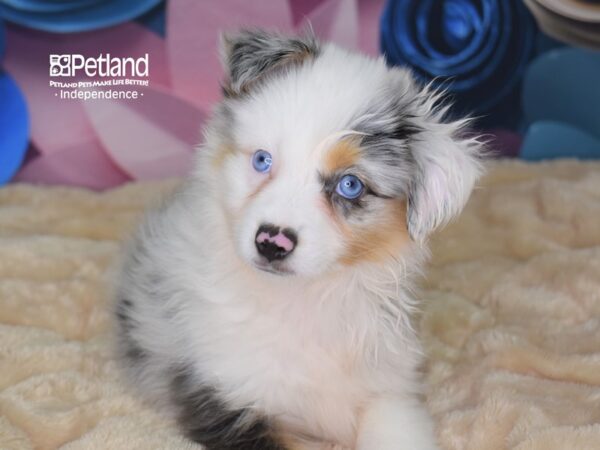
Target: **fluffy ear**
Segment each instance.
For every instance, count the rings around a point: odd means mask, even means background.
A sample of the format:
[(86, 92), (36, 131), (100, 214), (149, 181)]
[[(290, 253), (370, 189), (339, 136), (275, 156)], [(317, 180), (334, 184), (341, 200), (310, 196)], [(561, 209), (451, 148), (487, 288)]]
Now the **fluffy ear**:
[(428, 118), (433, 122), (425, 125), (423, 134), (415, 139), (411, 147), (415, 163), (415, 171), (409, 192), (407, 217), (409, 234), (415, 240), (421, 242), (436, 228), (446, 223), (461, 212), (469, 197), (476, 181), (482, 173), (482, 160), (483, 144), (475, 137), (461, 137), (462, 129), (467, 121), (440, 123), (445, 110), (432, 113), (430, 109)]
[(233, 35), (225, 34), (221, 35), (221, 58), (228, 77), (224, 85), (225, 94), (229, 96), (236, 96), (248, 92), (250, 88), (267, 75), (272, 73), (276, 70), (300, 64), (309, 59), (315, 58), (319, 53), (319, 46), (316, 40), (311, 36), (300, 38), (292, 38), (259, 30), (246, 30)]

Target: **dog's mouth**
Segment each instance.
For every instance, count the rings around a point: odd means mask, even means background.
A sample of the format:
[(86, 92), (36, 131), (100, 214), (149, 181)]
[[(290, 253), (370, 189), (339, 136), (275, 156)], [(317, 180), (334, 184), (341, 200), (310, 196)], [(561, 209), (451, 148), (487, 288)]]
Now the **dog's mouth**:
[(279, 262), (272, 262), (270, 263), (262, 259), (255, 259), (253, 262), (254, 267), (261, 271), (280, 276), (289, 276), (294, 274), (294, 272), (283, 264)]

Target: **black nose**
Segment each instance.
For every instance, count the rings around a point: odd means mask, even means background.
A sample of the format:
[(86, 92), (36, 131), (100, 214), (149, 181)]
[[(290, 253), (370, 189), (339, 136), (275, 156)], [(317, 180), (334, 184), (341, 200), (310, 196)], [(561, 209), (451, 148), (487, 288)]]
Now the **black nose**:
[(295, 232), (288, 228), (281, 229), (280, 227), (270, 224), (264, 224), (259, 227), (255, 237), (255, 243), (258, 253), (265, 257), (270, 262), (277, 260), (282, 260), (288, 256), (293, 251), (297, 244), (297, 236)]

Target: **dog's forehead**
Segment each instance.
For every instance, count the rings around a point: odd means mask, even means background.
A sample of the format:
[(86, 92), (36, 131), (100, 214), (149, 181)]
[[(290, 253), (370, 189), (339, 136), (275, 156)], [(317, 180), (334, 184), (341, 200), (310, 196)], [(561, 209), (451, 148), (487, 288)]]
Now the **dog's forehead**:
[(336, 48), (325, 48), (319, 57), (299, 68), (276, 76), (253, 94), (239, 100), (234, 109), (236, 117), (235, 137), (238, 142), (248, 146), (269, 147), (276, 150), (284, 147), (286, 153), (298, 153), (304, 155), (319, 148), (324, 148), (320, 144), (331, 136), (342, 132), (352, 126), (360, 116), (368, 112), (370, 106), (386, 86), (389, 81), (389, 72), (382, 60), (375, 60), (351, 54)]

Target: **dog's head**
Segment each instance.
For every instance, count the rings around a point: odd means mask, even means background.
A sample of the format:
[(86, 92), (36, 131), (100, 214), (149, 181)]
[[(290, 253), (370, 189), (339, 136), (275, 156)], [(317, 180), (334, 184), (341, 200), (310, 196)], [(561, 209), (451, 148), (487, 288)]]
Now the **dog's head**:
[(373, 59), (351, 53), (331, 45), (322, 45), (312, 38), (288, 38), (259, 31), (247, 31), (223, 38), (222, 55), (228, 77), (223, 88), (225, 97), (206, 132), (207, 147), (203, 162), (211, 170), (238, 254), (252, 266), (269, 272), (310, 276), (366, 262), (377, 263), (400, 258), (409, 241), (421, 242), (435, 229), (460, 212), (467, 200), (480, 171), (478, 141), (461, 133), (466, 121), (445, 122), (439, 94), (429, 88), (418, 86), (406, 69), (387, 67), (383, 59)]

